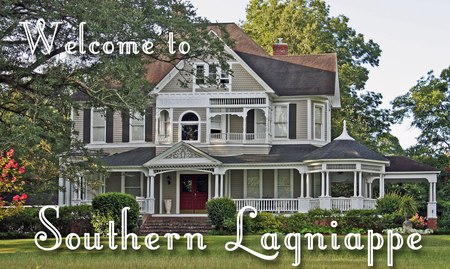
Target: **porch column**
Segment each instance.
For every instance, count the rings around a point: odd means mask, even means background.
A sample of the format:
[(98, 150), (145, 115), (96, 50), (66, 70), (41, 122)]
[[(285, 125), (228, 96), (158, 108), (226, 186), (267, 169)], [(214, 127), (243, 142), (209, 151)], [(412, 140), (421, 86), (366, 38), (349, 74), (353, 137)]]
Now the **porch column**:
[(330, 176), (328, 170), (326, 173), (326, 196), (329, 197), (330, 195)]
[(358, 196), (357, 191), (357, 173), (355, 170), (354, 175), (354, 195), (352, 196), (356, 197)]
[(369, 198), (372, 198), (372, 182), (368, 182), (368, 186), (369, 190), (368, 188), (368, 194)]
[(243, 124), (243, 142), (247, 141), (246, 140), (247, 128), (246, 123), (246, 119), (248, 111), (249, 110), (245, 110), (244, 108)]
[(379, 193), (380, 193), (379, 197), (381, 198), (384, 197), (384, 176), (382, 173), (380, 176), (379, 189)]
[(430, 182), (429, 180), (429, 191), (430, 195), (428, 204), (427, 205), (427, 209), (428, 227), (434, 230), (438, 228), (437, 223), (437, 212), (436, 193), (436, 182)]
[(304, 173), (301, 173), (301, 181), (300, 194), (300, 198), (304, 198)]
[(155, 201), (154, 194), (154, 175), (150, 175), (152, 176), (147, 176), (147, 184), (146, 203), (146, 212), (150, 214), (154, 214), (154, 199)]
[(359, 172), (359, 197), (362, 197), (362, 172)]
[(218, 198), (219, 196), (219, 174), (215, 174), (215, 193), (214, 198)]
[(325, 173), (323, 172), (321, 172), (321, 197), (324, 197), (325, 195)]
[(306, 173), (306, 197), (309, 198), (311, 197), (310, 184), (311, 186), (311, 178), (310, 173)]
[(220, 197), (223, 197), (224, 195), (224, 175), (222, 174), (220, 174)]

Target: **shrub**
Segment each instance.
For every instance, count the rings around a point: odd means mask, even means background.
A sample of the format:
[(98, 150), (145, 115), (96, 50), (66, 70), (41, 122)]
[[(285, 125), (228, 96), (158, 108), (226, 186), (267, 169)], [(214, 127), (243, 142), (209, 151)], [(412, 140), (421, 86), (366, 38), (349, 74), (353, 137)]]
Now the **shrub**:
[[(93, 214), (97, 217), (92, 224), (98, 226), (99, 218), (104, 220), (107, 218), (111, 218), (108, 220), (114, 220), (115, 226), (115, 231), (120, 233), (121, 221), (121, 213), (123, 208), (128, 207), (131, 209), (127, 212), (127, 230), (131, 232), (136, 232), (138, 227), (139, 211), (139, 206), (137, 202), (134, 197), (128, 194), (110, 192), (110, 193), (101, 194), (94, 197), (92, 202)], [(102, 230), (96, 230), (96, 232), (102, 233)]]
[[(59, 218), (56, 218), (56, 212), (52, 210), (46, 211), (46, 217), (60, 232), (64, 236), (72, 232), (81, 235), (84, 233), (91, 233), (93, 230), (90, 221), (92, 209), (91, 205), (81, 205), (79, 206), (66, 206), (60, 207), (59, 212), (60, 210)], [(2, 220), (0, 223), (1, 238), (32, 238), (36, 232), (40, 231), (45, 229), (39, 219), (39, 214), (40, 208), (25, 208), (15, 215)]]
[(254, 225), (254, 232), (259, 233), (257, 234), (272, 233), (280, 233), (282, 230), (282, 224), (286, 221), (286, 217), (282, 215), (276, 215), (272, 213), (266, 212), (261, 212), (260, 211), (254, 220), (255, 224)]
[(376, 207), (377, 212), (382, 215), (387, 214), (392, 214), (399, 211), (402, 199), (402, 198), (398, 193), (393, 192), (386, 194), (384, 197), (377, 200)]
[(404, 221), (404, 216), (398, 213), (391, 213), (393, 214), (388, 214), (382, 215), (381, 222), (381, 226), (385, 229), (391, 229), (401, 227)]
[(222, 230), (225, 226), (228, 228), (231, 226), (229, 222), (233, 219), (235, 219), (236, 213), (236, 207), (233, 201), (229, 198), (215, 198), (208, 201), (206, 206), (207, 208), (207, 212), (208, 216), (212, 223), (217, 228)]

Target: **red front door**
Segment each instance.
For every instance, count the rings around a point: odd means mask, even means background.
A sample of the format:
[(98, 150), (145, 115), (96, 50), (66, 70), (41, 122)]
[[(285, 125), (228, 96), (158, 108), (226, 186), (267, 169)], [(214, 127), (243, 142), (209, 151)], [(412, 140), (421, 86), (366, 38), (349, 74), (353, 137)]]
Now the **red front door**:
[(208, 175), (204, 174), (181, 174), (180, 177), (180, 192), (180, 209), (181, 213), (204, 213), (206, 208), (206, 203), (208, 199)]

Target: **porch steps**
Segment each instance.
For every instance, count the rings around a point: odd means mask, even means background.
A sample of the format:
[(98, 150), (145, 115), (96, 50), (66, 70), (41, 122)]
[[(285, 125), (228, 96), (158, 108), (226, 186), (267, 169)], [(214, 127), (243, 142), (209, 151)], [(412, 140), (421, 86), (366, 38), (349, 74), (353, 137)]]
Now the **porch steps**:
[(164, 235), (166, 233), (177, 233), (181, 235), (188, 233), (198, 233), (205, 234), (214, 229), (208, 217), (201, 216), (197, 217), (182, 217), (178, 216), (176, 217), (154, 216), (148, 215), (144, 217), (142, 225), (140, 226), (139, 233), (141, 235), (146, 235), (150, 233), (156, 233), (160, 235)]

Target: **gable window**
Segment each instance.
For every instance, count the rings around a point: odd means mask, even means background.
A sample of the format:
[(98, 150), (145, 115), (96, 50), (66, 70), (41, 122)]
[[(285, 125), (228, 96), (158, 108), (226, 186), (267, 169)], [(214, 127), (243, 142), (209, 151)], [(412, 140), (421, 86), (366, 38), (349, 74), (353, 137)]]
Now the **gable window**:
[(198, 142), (199, 140), (199, 117), (195, 114), (191, 112), (188, 112), (182, 116), (181, 123), (181, 139), (184, 141), (194, 141)]
[(291, 171), (287, 169), (278, 170), (277, 186), (278, 190), (278, 198), (290, 198), (291, 196)]
[(134, 113), (134, 115), (130, 120), (131, 140), (132, 141), (144, 141), (145, 123), (144, 116), (137, 112), (138, 113)]
[(246, 185), (246, 198), (260, 198), (261, 196), (261, 189), (262, 183), (261, 185), (260, 171), (258, 170), (247, 170)]
[(315, 104), (314, 107), (314, 139), (317, 140), (324, 140), (324, 134), (325, 130), (324, 123), (325, 113), (325, 108), (323, 104)]
[(106, 121), (105, 110), (103, 109), (93, 109), (92, 114), (92, 142), (105, 142), (106, 140)]
[(195, 65), (195, 85), (199, 86), (207, 84), (214, 86), (223, 88), (224, 87), (228, 87), (230, 83), (230, 75), (224, 70), (220, 67), (218, 63), (214, 63), (208, 64), (200, 63)]
[(287, 138), (288, 136), (288, 106), (286, 105), (276, 105), (274, 111), (275, 109), (274, 116), (275, 114), (274, 121), (274, 137), (277, 138)]

